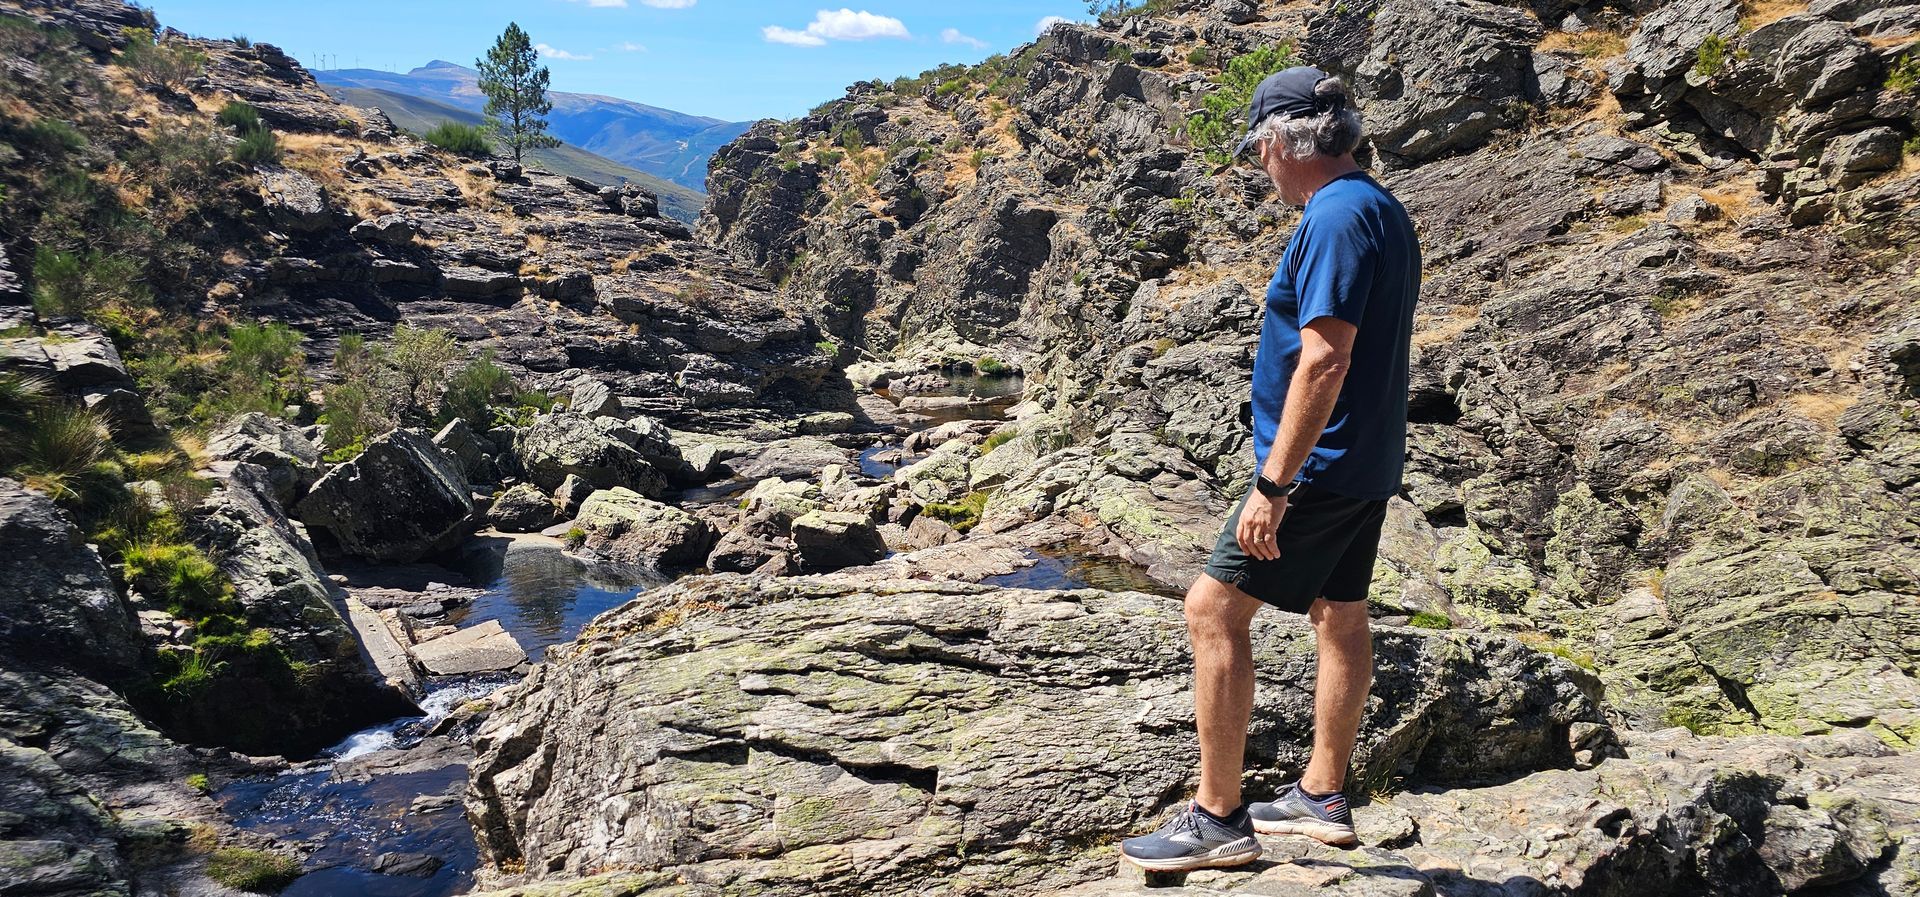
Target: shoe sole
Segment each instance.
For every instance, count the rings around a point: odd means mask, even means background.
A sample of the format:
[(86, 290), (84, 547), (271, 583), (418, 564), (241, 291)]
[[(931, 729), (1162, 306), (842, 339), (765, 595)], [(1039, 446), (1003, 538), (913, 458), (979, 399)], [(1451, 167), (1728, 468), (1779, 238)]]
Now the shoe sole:
[(1331, 846), (1352, 847), (1358, 844), (1357, 835), (1351, 827), (1315, 820), (1262, 820), (1255, 818), (1252, 823), (1256, 831), (1262, 834), (1287, 834), (1307, 836)]
[(1145, 870), (1159, 872), (1178, 872), (1209, 868), (1222, 868), (1240, 866), (1257, 860), (1263, 853), (1264, 849), (1255, 839), (1249, 838), (1224, 845), (1207, 854), (1197, 857), (1186, 857), (1155, 860), (1136, 858), (1122, 853), (1125, 860)]

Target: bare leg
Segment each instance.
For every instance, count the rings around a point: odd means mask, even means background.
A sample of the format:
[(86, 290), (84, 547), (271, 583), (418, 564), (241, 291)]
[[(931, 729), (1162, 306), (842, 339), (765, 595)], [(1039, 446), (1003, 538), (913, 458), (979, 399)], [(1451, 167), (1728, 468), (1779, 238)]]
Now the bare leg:
[(1330, 602), (1323, 599), (1313, 603), (1308, 615), (1317, 633), (1317, 674), (1315, 696), (1314, 750), (1300, 784), (1307, 790), (1320, 795), (1342, 790), (1374, 669), (1367, 602)]
[(1186, 595), (1185, 609), (1195, 666), (1195, 712), (1201, 751), (1201, 781), (1196, 799), (1202, 808), (1221, 816), (1241, 806), (1240, 787), (1255, 683), (1251, 652), (1250, 621), (1263, 605), (1234, 587), (1202, 573)]

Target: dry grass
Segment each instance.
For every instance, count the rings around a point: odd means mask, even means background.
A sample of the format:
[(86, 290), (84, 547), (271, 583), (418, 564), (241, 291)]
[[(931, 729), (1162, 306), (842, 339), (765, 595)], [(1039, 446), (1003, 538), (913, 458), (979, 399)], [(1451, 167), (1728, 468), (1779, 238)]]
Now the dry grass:
[(1424, 347), (1449, 343), (1454, 341), (1478, 321), (1480, 310), (1478, 306), (1460, 305), (1451, 306), (1451, 313), (1445, 317), (1427, 318), (1417, 318), (1413, 342), (1414, 347)]
[(1536, 47), (1536, 52), (1548, 52), (1560, 50), (1570, 50), (1584, 59), (1601, 61), (1621, 55), (1626, 51), (1626, 39), (1618, 33), (1600, 29), (1593, 29), (1583, 32), (1552, 31)]
[(1761, 200), (1757, 187), (1750, 182), (1742, 181), (1719, 187), (1701, 190), (1699, 196), (1720, 209), (1725, 219), (1729, 221), (1739, 221), (1752, 217), (1766, 205)]
[(1783, 403), (1795, 413), (1829, 430), (1836, 428), (1838, 418), (1856, 402), (1856, 396), (1819, 393), (1802, 393), (1788, 397)]
[(637, 253), (631, 253), (614, 261), (611, 266), (612, 273), (621, 274), (627, 274), (633, 263), (638, 261), (642, 257)]
[(345, 196), (345, 203), (349, 211), (360, 218), (369, 220), (397, 211), (398, 206), (385, 198), (364, 192), (348, 190)]
[(1806, 12), (1809, 6), (1808, 2), (1793, 2), (1793, 0), (1747, 0), (1742, 3), (1741, 32), (1748, 32), (1790, 15)]

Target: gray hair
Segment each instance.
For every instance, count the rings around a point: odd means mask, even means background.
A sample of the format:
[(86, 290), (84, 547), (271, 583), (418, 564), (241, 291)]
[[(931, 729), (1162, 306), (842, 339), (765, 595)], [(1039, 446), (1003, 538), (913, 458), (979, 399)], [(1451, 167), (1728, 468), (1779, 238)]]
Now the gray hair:
[(1283, 157), (1298, 160), (1314, 156), (1337, 157), (1351, 152), (1359, 145), (1363, 128), (1363, 117), (1353, 106), (1344, 82), (1336, 77), (1327, 77), (1314, 87), (1315, 98), (1332, 107), (1326, 112), (1306, 117), (1290, 117), (1283, 114), (1275, 114), (1262, 121), (1253, 133), (1258, 140), (1274, 139)]

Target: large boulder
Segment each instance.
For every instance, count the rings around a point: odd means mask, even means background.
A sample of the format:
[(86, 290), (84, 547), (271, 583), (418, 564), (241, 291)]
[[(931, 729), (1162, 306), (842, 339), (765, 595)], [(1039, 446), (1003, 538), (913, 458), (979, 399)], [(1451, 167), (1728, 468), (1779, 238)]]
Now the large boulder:
[(494, 457), (499, 451), (486, 437), (476, 433), (464, 419), (454, 418), (433, 436), (433, 443), (455, 461), (470, 484), (490, 484), (500, 482), (500, 473)]
[[(918, 895), (991, 880), (997, 893), (1029, 893), (1106, 874), (1114, 855), (1102, 843), (1144, 828), (1190, 792), (1195, 755), (1185, 623), (1177, 603), (1138, 593), (1034, 591), (836, 574), (793, 578), (689, 577), (598, 618), (565, 656), (550, 660), (504, 696), (477, 736), (467, 803), (484, 859), (544, 881), (609, 868), (673, 870), (692, 886), (719, 884), (745, 894)], [(1575, 765), (1577, 752), (1604, 739), (1594, 680), (1574, 666), (1501, 637), (1385, 628), (1375, 634), (1379, 673), (1354, 760), (1356, 791), (1377, 787), (1402, 774), (1423, 782), (1486, 778)], [(1255, 661), (1261, 682), (1248, 745), (1256, 793), (1301, 770), (1311, 744), (1315, 638), (1303, 619), (1269, 614), (1255, 625)]]
[(1374, 16), (1372, 48), (1356, 73), (1356, 88), (1364, 102), (1369, 134), (1384, 160), (1401, 166), (1480, 146), (1497, 130), (1525, 122), (1534, 100), (1532, 47), (1543, 37), (1543, 28), (1524, 10), (1480, 0), (1387, 0)]
[(285, 506), (290, 506), (311, 487), (320, 475), (320, 448), (293, 423), (258, 412), (249, 412), (231, 419), (213, 432), (207, 441), (207, 451), (212, 458), (255, 465), (266, 472), (271, 482), (275, 499)]
[(617, 422), (604, 428), (598, 419), (563, 411), (542, 416), (516, 435), (514, 451), (529, 480), (544, 489), (557, 489), (569, 475), (597, 489), (625, 488), (650, 496), (663, 495), (667, 487), (665, 473), (651, 464), (638, 446), (647, 443), (641, 434)]
[(809, 570), (822, 572), (872, 563), (885, 556), (887, 548), (871, 519), (864, 515), (851, 512), (815, 510), (796, 519), (792, 522), (791, 537), (801, 564)]
[(509, 488), (496, 497), (487, 514), (487, 521), (498, 531), (512, 533), (522, 533), (538, 531), (554, 524), (556, 516), (556, 506), (551, 496), (529, 483), (519, 483)]
[(138, 664), (144, 642), (135, 613), (117, 591), (102, 561), (68, 517), (51, 500), (13, 480), (0, 477), (0, 583), (0, 648), (11, 659), (36, 658), (110, 676), (132, 671)]
[(421, 432), (398, 428), (372, 441), (360, 456), (329, 471), (297, 505), (294, 513), (310, 526), (325, 530), (346, 553), (371, 560), (408, 562), (449, 546), (465, 533), (474, 508), (463, 471)]
[(584, 531), (586, 548), (611, 560), (655, 568), (690, 567), (700, 564), (713, 543), (715, 534), (710, 524), (679, 509), (650, 500), (627, 488), (596, 491), (581, 506), (574, 524)]
[[(413, 710), (412, 704), (380, 675), (341, 608), (342, 602), (306, 535), (283, 513), (274, 497), (275, 481), (265, 469), (251, 464), (215, 466), (221, 484), (191, 514), (191, 531), (233, 586), (233, 594), (249, 627), (267, 633), (278, 653), (274, 658), (239, 652), (223, 660), (228, 670), (193, 696), (151, 708), (170, 735), (198, 744), (219, 745), (254, 754), (301, 754), (322, 748), (359, 729)], [(303, 672), (286, 676), (279, 658)]]

